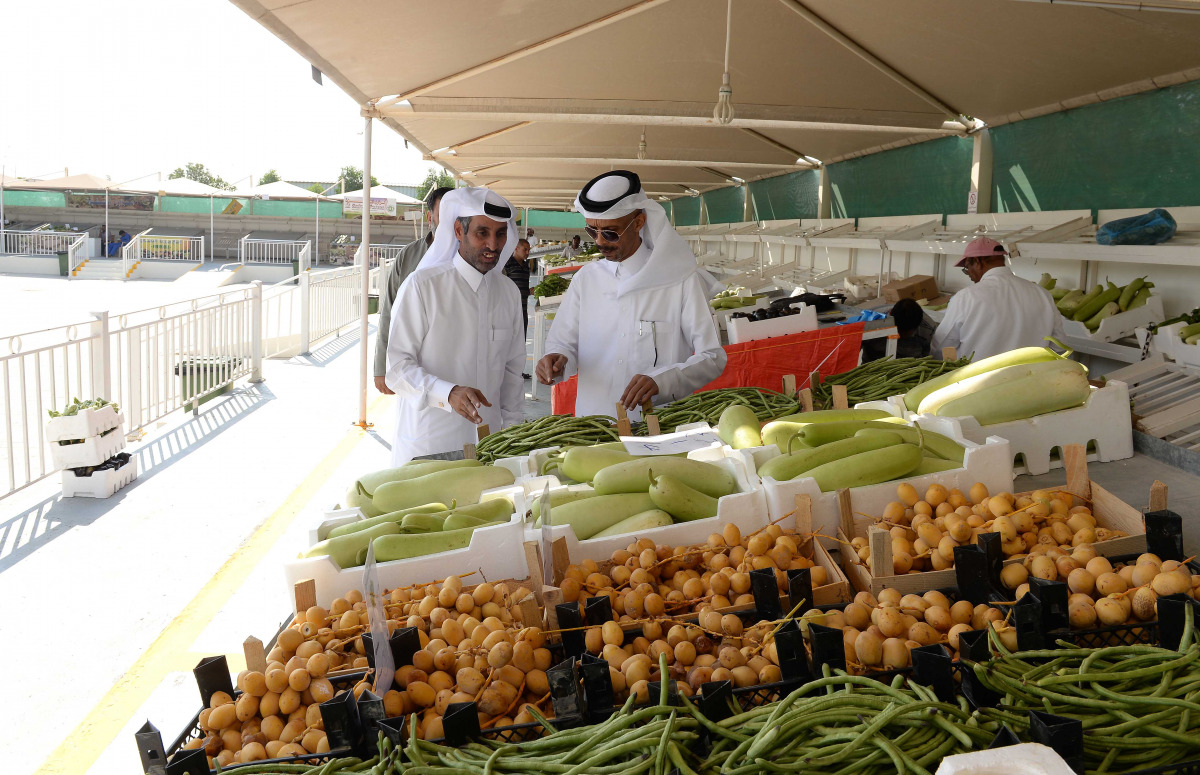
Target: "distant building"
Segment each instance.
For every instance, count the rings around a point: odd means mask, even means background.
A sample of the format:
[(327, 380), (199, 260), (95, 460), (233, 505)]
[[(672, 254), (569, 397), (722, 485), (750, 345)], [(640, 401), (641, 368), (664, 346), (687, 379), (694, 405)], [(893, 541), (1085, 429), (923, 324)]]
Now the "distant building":
[[(419, 198), (417, 186), (386, 184), (380, 184), (387, 188), (410, 197)], [(307, 181), (289, 180), (288, 182), (305, 189), (311, 188), (314, 183), (320, 184), (323, 190), (331, 187), (335, 185), (336, 181)], [(338, 190), (328, 192), (332, 194), (340, 193)]]

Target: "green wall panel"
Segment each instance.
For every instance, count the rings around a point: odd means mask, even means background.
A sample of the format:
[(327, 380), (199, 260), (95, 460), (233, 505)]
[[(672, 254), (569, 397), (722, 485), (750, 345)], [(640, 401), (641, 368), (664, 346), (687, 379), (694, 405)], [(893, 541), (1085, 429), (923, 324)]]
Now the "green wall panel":
[(749, 186), (757, 220), (775, 220), (809, 218), (816, 218), (818, 214), (819, 173), (812, 170), (805, 170), (758, 181), (750, 182)]
[(26, 191), (5, 189), (3, 193), (3, 202), (7, 205), (18, 206), (65, 207), (65, 193), (50, 191)]
[[(193, 197), (164, 196), (159, 198), (159, 211), (164, 212), (199, 214), (208, 214), (210, 210), (210, 202), (209, 198)], [(225, 207), (233, 200), (229, 198), (213, 197), (211, 207), (215, 214), (220, 215)], [(242, 214), (248, 214), (247, 200), (240, 200), (243, 206)]]
[(1192, 82), (993, 128), (993, 208), (998, 212), (1076, 209), (1144, 208), (1200, 205), (1200, 83)]
[(743, 221), (744, 209), (744, 189), (740, 186), (730, 186), (709, 192), (703, 195), (703, 199), (708, 212), (709, 223), (731, 223)]
[(660, 202), (666, 214), (667, 219), (669, 222), (672, 216), (673, 202), (671, 201), (664, 202)]
[[(254, 216), (269, 216), (299, 218), (313, 218), (315, 214), (313, 202), (278, 200), (254, 200), (252, 208)], [(342, 202), (320, 202), (321, 216), (325, 218), (342, 218)]]
[(676, 226), (690, 226), (699, 224), (700, 208), (700, 197), (682, 197), (672, 200), (676, 215)]
[(575, 212), (531, 210), (529, 214), (529, 225), (533, 227), (564, 228), (576, 228), (582, 230), (586, 224), (582, 214)]
[(932, 213), (959, 214), (966, 212), (973, 142), (971, 138), (946, 137), (829, 165), (833, 217), (869, 217)]

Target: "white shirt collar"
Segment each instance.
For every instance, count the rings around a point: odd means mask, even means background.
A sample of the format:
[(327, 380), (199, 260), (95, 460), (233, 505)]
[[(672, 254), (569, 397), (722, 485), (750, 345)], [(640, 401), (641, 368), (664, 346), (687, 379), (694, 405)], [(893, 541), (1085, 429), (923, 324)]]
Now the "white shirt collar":
[(468, 283), (473, 291), (477, 292), (483, 281), (485, 275), (481, 273), (462, 258), (461, 254), (456, 253), (453, 260), (453, 265), (458, 272)]
[(981, 282), (989, 278), (1000, 279), (1006, 275), (1011, 276), (1015, 276), (1008, 266), (999, 266), (989, 270), (981, 277)]
[(622, 262), (603, 260), (599, 261), (611, 274), (619, 280), (626, 280), (634, 276), (647, 264), (651, 251), (643, 238), (641, 245), (634, 253)]

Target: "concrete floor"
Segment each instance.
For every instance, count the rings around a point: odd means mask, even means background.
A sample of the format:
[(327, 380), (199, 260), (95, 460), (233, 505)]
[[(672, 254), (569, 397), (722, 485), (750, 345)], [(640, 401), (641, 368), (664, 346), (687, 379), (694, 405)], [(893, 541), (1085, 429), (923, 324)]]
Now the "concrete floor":
[[(140, 773), (133, 732), (149, 719), (161, 730), (168, 745), (197, 710), (198, 696), (190, 671), (203, 656), (226, 654), (234, 671), (242, 669), (242, 641), (251, 634), (267, 642), (293, 604), (278, 569), (283, 558), (297, 554), (309, 525), (360, 473), (388, 466), (392, 398), (371, 391), (369, 419), (377, 426), (366, 433), (350, 425), (357, 415), (358, 342), (356, 333), (324, 342), (310, 357), (265, 363), (263, 384), (238, 386), (232, 394), (205, 405), (199, 417), (177, 413), (129, 449), (137, 452), (141, 474), (136, 482), (109, 500), (61, 499), (54, 478), (4, 500), (0, 514), (0, 615), (13, 636), (30, 631), (20, 621), (60, 634), (4, 638), (0, 655), (9, 665), (9, 701), (0, 706), (0, 727), (17, 745), (5, 746), (6, 773)], [(535, 418), (549, 413), (549, 401), (526, 401), (526, 415)]]

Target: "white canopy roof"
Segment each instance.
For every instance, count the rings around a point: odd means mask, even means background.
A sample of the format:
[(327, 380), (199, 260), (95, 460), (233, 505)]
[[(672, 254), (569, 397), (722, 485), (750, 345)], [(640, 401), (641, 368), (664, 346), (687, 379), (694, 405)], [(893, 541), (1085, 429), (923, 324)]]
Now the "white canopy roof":
[(308, 190), (285, 181), (281, 180), (246, 189), (241, 189), (236, 192), (238, 196), (267, 198), (272, 199), (295, 199), (308, 200), (320, 198), (324, 200), (329, 197), (321, 197), (315, 192)]
[(231, 196), (233, 192), (221, 189), (187, 178), (176, 178), (161, 181), (157, 183), (148, 182), (139, 184), (137, 189), (156, 192), (160, 191), (168, 195), (185, 196), (207, 196), (211, 194), (221, 196)]
[[(478, 24), (477, 0), (407, 3), (390, 0), (305, 0), (232, 0), (425, 154), (474, 185), (488, 185), (520, 205), (565, 207), (585, 180), (616, 166), (638, 171), (649, 194), (672, 197), (814, 166), (945, 135), (965, 133), (979, 119), (995, 125), (1200, 78), (1200, 0), (1040, 0), (740, 0), (734, 4), (729, 62), (736, 118), (724, 126), (712, 118), (725, 64), (726, 0), (517, 0), (489, 6), (486, 24)], [(438, 35), (413, 35), (412, 30), (438, 30)]]
[(94, 191), (102, 191), (106, 189), (117, 191), (123, 190), (112, 181), (92, 174), (84, 173), (46, 180), (32, 181), (28, 180), (22, 182), (21, 187), (29, 189), (67, 190)]
[[(398, 205), (414, 207), (420, 207), (423, 203), (419, 200), (380, 185), (372, 186), (369, 197), (373, 199), (386, 199), (396, 201)], [(348, 200), (362, 201), (362, 189), (329, 197), (337, 200)]]

